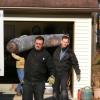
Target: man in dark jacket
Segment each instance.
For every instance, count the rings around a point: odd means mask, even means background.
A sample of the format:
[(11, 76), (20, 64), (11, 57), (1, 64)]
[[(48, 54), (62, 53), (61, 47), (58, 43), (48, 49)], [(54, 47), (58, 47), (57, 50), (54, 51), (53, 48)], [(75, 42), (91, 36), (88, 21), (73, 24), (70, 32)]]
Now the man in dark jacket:
[(64, 35), (61, 40), (61, 44), (55, 51), (53, 57), (53, 59), (56, 71), (55, 81), (54, 88), (54, 99), (57, 100), (69, 100), (68, 96), (67, 83), (67, 82), (69, 78), (69, 72), (72, 66), (73, 66), (74, 69), (76, 73), (78, 81), (80, 80), (80, 71), (77, 59), (73, 51), (69, 48), (70, 40), (69, 36), (68, 35)]
[(40, 36), (37, 36), (35, 40), (33, 49), (31, 50), (26, 60), (25, 65), (25, 74), (24, 79), (23, 94), (23, 100), (33, 100), (33, 94), (34, 96), (34, 100), (43, 100), (43, 96), (45, 88), (45, 82), (47, 79), (47, 74), (49, 70), (51, 76), (55, 75), (54, 74), (54, 65), (53, 65), (51, 57), (49, 53), (43, 48), (44, 42), (44, 38)]

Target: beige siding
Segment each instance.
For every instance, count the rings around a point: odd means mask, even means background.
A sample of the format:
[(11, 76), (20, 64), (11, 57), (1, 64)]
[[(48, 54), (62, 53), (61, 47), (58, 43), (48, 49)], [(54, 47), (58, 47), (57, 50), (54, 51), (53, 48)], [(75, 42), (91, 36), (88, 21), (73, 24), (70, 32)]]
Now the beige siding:
[(81, 71), (81, 78), (80, 82), (77, 82), (76, 77), (76, 75), (74, 75), (74, 87), (73, 85), (74, 89), (73, 87), (74, 98), (76, 98), (77, 94), (77, 90), (80, 88), (87, 86), (90, 86), (91, 84), (91, 24), (92, 26), (91, 21), (91, 19), (89, 18), (79, 18), (81, 19), (77, 19), (76, 18), (75, 23), (74, 30), (75, 28), (74, 38), (74, 50), (79, 62), (80, 67)]

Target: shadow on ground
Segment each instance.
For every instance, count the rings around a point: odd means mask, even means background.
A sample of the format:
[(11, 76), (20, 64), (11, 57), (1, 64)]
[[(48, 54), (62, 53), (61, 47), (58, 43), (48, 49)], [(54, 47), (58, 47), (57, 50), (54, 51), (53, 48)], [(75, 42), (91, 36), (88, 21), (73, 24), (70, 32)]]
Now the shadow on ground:
[[(0, 100), (13, 100), (13, 99), (15, 95), (16, 94), (6, 94), (0, 93)], [(53, 100), (53, 97), (48, 97), (50, 98), (46, 98), (43, 100)]]
[(13, 100), (14, 96), (16, 95), (14, 94), (4, 94), (0, 93), (0, 100)]

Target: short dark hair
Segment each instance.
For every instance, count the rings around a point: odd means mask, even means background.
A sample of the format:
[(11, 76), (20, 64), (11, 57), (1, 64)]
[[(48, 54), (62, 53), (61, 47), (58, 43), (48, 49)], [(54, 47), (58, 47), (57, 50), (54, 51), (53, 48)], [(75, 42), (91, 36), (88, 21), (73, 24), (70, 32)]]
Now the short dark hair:
[(64, 39), (68, 39), (70, 43), (70, 38), (69, 34), (66, 34), (62, 36), (62, 41)]
[(44, 44), (44, 37), (40, 36), (38, 36), (35, 38), (35, 42), (37, 40), (42, 40)]

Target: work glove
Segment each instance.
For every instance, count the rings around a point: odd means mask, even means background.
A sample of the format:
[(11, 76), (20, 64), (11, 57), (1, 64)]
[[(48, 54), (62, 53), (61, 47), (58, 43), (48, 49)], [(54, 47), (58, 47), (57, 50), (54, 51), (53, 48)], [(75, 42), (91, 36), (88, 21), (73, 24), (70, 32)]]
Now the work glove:
[(81, 78), (79, 73), (78, 75), (77, 73), (77, 80), (80, 81), (80, 77)]
[(23, 80), (20, 82), (23, 87), (24, 82)]
[(49, 84), (54, 84), (55, 80), (55, 78), (52, 74), (48, 79), (49, 80), (47, 80)]

